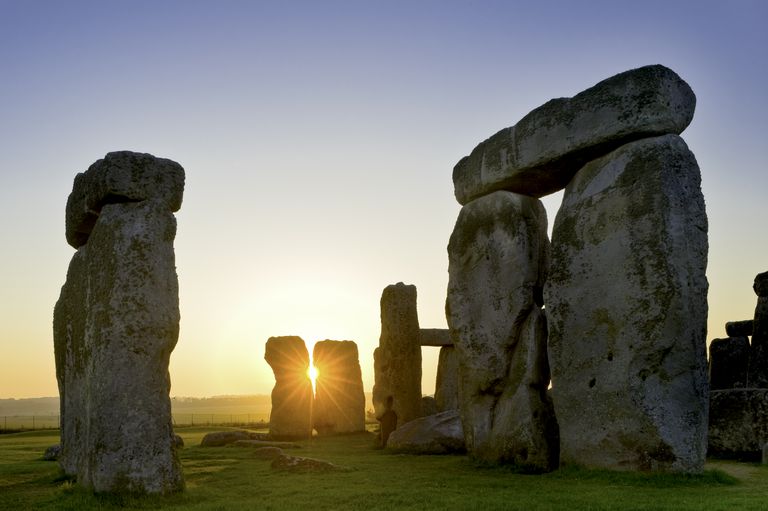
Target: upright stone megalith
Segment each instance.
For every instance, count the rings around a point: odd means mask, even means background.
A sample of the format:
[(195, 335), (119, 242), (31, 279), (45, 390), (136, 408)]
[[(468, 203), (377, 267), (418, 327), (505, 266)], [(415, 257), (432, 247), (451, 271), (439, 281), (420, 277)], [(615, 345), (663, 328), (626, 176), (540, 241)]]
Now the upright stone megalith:
[(406, 285), (401, 282), (387, 287), (383, 291), (380, 303), (381, 309), (381, 333), (378, 347), (374, 352), (375, 383), (373, 390), (373, 402), (377, 417), (384, 412), (388, 395), (393, 397), (393, 410), (397, 413), (399, 425), (422, 416), (421, 375), (422, 377), (420, 333), (417, 311), (417, 295), (416, 286)]
[(455, 346), (441, 346), (438, 361), (438, 365), (436, 377), (435, 399), (438, 412), (442, 412), (446, 411), (459, 409), (459, 359)]
[(273, 370), (276, 382), (271, 395), (270, 434), (273, 438), (281, 440), (293, 440), (310, 438), (312, 433), (312, 417), (313, 395), (311, 381), (308, 374), (309, 366), (309, 354), (304, 340), (297, 336), (269, 337), (266, 345), (264, 358)]
[(707, 291), (707, 221), (697, 162), (683, 140), (674, 134), (633, 141), (583, 166), (568, 185), (554, 225), (550, 271), (545, 290), (546, 311), (549, 321), (549, 356), (552, 373), (553, 397), (560, 428), (562, 462), (609, 469), (701, 471), (706, 453), (708, 394), (706, 347)]
[(471, 201), (462, 208), (449, 242), (449, 278), (446, 314), (459, 357), (460, 407), (467, 450), (474, 458), (491, 462), (510, 462), (540, 470), (549, 470), (557, 467), (557, 425), (547, 391), (549, 379), (546, 351), (546, 320), (542, 311), (542, 290), (547, 274), (548, 248), (546, 212), (540, 200), (511, 192), (499, 191)]
[(751, 344), (748, 379), (750, 387), (759, 388), (768, 388), (768, 272), (764, 272), (756, 276), (754, 281), (753, 288), (758, 297), (754, 315)]
[(173, 244), (177, 226), (172, 212), (180, 208), (185, 173), (178, 163), (128, 151), (110, 153), (77, 176), (67, 204), (67, 239), (76, 249), (54, 313), (54, 342), (61, 407), (61, 464), (65, 472), (76, 477), (79, 484), (100, 492), (167, 493), (184, 489), (181, 468), (175, 451), (171, 417), (169, 359), (179, 335), (178, 287)]
[(365, 431), (365, 398), (357, 346), (354, 341), (344, 341), (325, 340), (316, 343), (313, 349), (313, 363), (317, 370), (315, 403), (313, 417), (314, 427), (320, 435), (358, 432)]

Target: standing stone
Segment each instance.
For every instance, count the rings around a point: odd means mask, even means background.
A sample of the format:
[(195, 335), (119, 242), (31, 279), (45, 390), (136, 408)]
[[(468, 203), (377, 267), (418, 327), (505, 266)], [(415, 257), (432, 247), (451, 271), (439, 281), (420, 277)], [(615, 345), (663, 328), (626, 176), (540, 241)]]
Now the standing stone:
[[(184, 180), (184, 171), (177, 163), (138, 153), (120, 152), (110, 154), (76, 177), (67, 205), (67, 238), (71, 241), (72, 219), (79, 210), (88, 211), (88, 221), (77, 224), (77, 251), (70, 264), (67, 277), (54, 311), (54, 344), (61, 406), (62, 468), (84, 486), (100, 492), (167, 493), (184, 489), (181, 468), (175, 451), (171, 417), (169, 359), (179, 334), (178, 286), (173, 245), (177, 225), (171, 210), (180, 206)], [(155, 185), (127, 194), (115, 193), (115, 186), (94, 187), (88, 184), (107, 180), (129, 189), (134, 184), (132, 171), (137, 165), (157, 178)]]
[(545, 292), (549, 331), (549, 351), (555, 408), (560, 428), (562, 462), (586, 466), (628, 470), (701, 471), (706, 453), (708, 398), (706, 347), (707, 289), (707, 219), (700, 187), (700, 174), (696, 160), (680, 137), (669, 135), (636, 141), (584, 166), (567, 186), (554, 226), (550, 273)]
[(420, 334), (417, 311), (417, 291), (415, 286), (401, 283), (385, 287), (380, 301), (381, 311), (381, 333), (378, 347), (374, 352), (375, 382), (372, 395), (376, 416), (381, 416), (385, 410), (385, 404), (389, 395), (393, 397), (393, 409), (397, 415), (399, 424), (403, 424), (422, 415), (421, 404), (421, 357)]
[(564, 188), (579, 168), (587, 162), (633, 140), (670, 133), (680, 134), (693, 119), (696, 99), (689, 85), (670, 69), (660, 65), (651, 65), (621, 73), (605, 80), (571, 98), (554, 99), (530, 112), (514, 126), (502, 130), (477, 146), (470, 155), (459, 161), (452, 172), (456, 200), (463, 205), (476, 198), (497, 190), (506, 190), (539, 198)]
[(459, 390), (458, 385), (459, 361), (458, 354), (454, 346), (443, 346), (440, 350), (437, 370), (436, 381), (435, 399), (438, 412), (442, 412), (451, 410), (455, 410), (459, 408)]
[(747, 387), (747, 370), (749, 362), (750, 346), (748, 337), (730, 337), (723, 339), (713, 339), (709, 347), (709, 370), (710, 390), (717, 390)]
[(311, 382), (308, 374), (309, 366), (309, 354), (303, 339), (297, 336), (269, 337), (266, 345), (264, 358), (273, 370), (276, 382), (271, 394), (270, 433), (271, 437), (277, 440), (290, 440), (310, 438), (312, 433), (312, 416), (313, 394)]
[(314, 412), (314, 427), (319, 434), (326, 434), (360, 432), (365, 430), (365, 399), (357, 346), (353, 341), (341, 341), (325, 340), (315, 344), (313, 351), (313, 362), (318, 371)]
[(547, 273), (548, 249), (546, 212), (540, 201), (530, 197), (502, 191), (474, 200), (462, 208), (449, 242), (449, 279), (446, 314), (459, 357), (460, 407), (467, 450), (476, 459), (493, 462), (510, 462), (540, 470), (548, 470), (557, 467), (557, 429), (551, 403), (546, 393), (549, 380), (546, 352), (546, 322), (542, 309), (542, 289)]
[(756, 275), (753, 288), (758, 297), (757, 303), (754, 315), (750, 362), (748, 379), (750, 387), (759, 388), (768, 388), (768, 272)]
[(708, 436), (709, 448), (708, 455), (721, 458), (733, 458), (748, 461), (759, 461), (761, 457), (761, 451), (768, 438), (768, 389), (760, 389), (751, 388), (745, 389), (712, 390), (711, 395), (711, 407)]

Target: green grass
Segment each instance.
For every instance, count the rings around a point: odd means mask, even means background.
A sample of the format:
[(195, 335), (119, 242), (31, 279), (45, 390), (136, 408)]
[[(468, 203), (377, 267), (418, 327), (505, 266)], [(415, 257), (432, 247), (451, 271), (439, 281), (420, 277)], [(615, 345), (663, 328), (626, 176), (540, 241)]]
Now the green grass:
[(411, 456), (374, 450), (370, 434), (309, 440), (295, 454), (322, 459), (355, 469), (348, 472), (302, 474), (273, 472), (268, 461), (255, 458), (249, 448), (199, 448), (200, 438), (212, 428), (182, 428), (177, 430), (187, 445), (181, 453), (187, 487), (186, 493), (164, 497), (96, 496), (62, 478), (57, 463), (41, 461), (44, 448), (58, 441), (57, 431), (39, 431), (0, 436), (0, 510), (98, 510), (121, 509), (212, 510), (293, 509), (307, 511), (330, 509), (478, 509), (484, 511), (498, 509), (547, 510), (551, 509), (586, 510), (748, 510), (768, 509), (768, 466), (718, 461), (709, 463), (704, 474), (695, 476), (660, 474), (626, 473), (568, 468), (544, 475), (524, 475), (506, 467), (482, 467), (461, 456)]

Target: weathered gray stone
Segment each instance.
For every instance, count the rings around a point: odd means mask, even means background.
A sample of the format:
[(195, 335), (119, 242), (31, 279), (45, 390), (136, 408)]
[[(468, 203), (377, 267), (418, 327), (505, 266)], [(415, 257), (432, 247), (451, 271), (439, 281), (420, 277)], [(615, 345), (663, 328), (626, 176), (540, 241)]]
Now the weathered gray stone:
[(708, 455), (721, 458), (730, 458), (751, 461), (760, 461), (762, 449), (768, 439), (768, 389), (731, 389), (729, 390), (713, 390), (711, 394), (708, 437), (709, 441)]
[(420, 329), (420, 346), (433, 346), (437, 347), (448, 346), (453, 346), (453, 341), (450, 335), (450, 329)]
[(435, 398), (438, 412), (459, 409), (459, 390), (458, 386), (459, 362), (458, 354), (454, 346), (443, 346), (440, 351), (436, 379), (436, 383)]
[(273, 459), (271, 466), (272, 469), (281, 471), (301, 473), (318, 472), (343, 472), (350, 471), (349, 468), (340, 466), (327, 461), (303, 457), (290, 456), (282, 454)]
[(449, 279), (446, 313), (459, 356), (460, 406), (467, 451), (476, 459), (493, 462), (509, 462), (541, 470), (555, 469), (557, 463), (557, 444), (556, 425), (551, 404), (546, 395), (549, 378), (546, 354), (546, 323), (542, 310), (542, 287), (546, 278), (548, 249), (546, 212), (541, 202), (530, 197), (501, 191), (470, 202), (462, 208), (449, 242)]
[(174, 433), (173, 438), (173, 444), (174, 448), (178, 449), (182, 449), (185, 446), (183, 438), (179, 435)]
[(380, 302), (382, 328), (378, 347), (374, 352), (374, 363), (375, 381), (372, 397), (376, 415), (380, 416), (384, 413), (387, 396), (392, 396), (394, 400), (393, 409), (397, 415), (399, 423), (407, 422), (422, 415), (421, 404), (421, 356), (420, 333), (416, 304), (417, 296), (416, 286), (399, 283), (385, 287)]
[(138, 202), (104, 204), (86, 244), (74, 256), (54, 314), (54, 342), (62, 412), (62, 466), (67, 473), (77, 476), (78, 483), (99, 492), (169, 493), (184, 488), (181, 467), (175, 453), (169, 394), (170, 380), (168, 369), (170, 355), (177, 341), (179, 324), (178, 291), (173, 244), (177, 224), (166, 202), (152, 199)]
[(66, 208), (66, 239), (71, 246), (78, 248), (86, 243), (104, 204), (132, 202), (154, 199), (163, 203), (168, 211), (175, 212), (181, 207), (185, 177), (183, 168), (177, 163), (167, 159), (157, 158), (151, 155), (126, 151), (110, 152), (91, 166), (86, 172), (77, 174)]
[(709, 347), (709, 371), (710, 389), (715, 390), (739, 388), (747, 388), (747, 374), (750, 352), (750, 345), (748, 337), (731, 337), (712, 340)]
[(360, 432), (365, 430), (365, 398), (357, 345), (352, 341), (344, 341), (325, 340), (316, 343), (313, 350), (313, 362), (318, 371), (314, 412), (314, 427), (320, 435), (342, 433)]
[(281, 337), (270, 337), (266, 344), (265, 359), (273, 370), (276, 382), (271, 395), (272, 405), (270, 416), (270, 436), (277, 440), (290, 440), (310, 438), (312, 433), (312, 416), (313, 394), (311, 382), (308, 375), (309, 365), (309, 354), (304, 341), (298, 336), (285, 336)]
[(740, 321), (728, 322), (725, 325), (726, 334), (730, 337), (748, 337), (752, 335), (753, 331), (753, 320), (751, 319), (749, 320), (744, 320)]
[(387, 449), (415, 454), (440, 454), (461, 453), (465, 452), (464, 435), (459, 410), (451, 410), (437, 414), (419, 418), (404, 424), (397, 429), (390, 435), (387, 445)]
[(56, 461), (59, 459), (61, 452), (61, 444), (58, 444), (47, 447), (43, 455), (43, 460), (48, 461)]
[(652, 65), (621, 73), (605, 80), (571, 98), (554, 99), (529, 113), (514, 126), (502, 130), (477, 146), (470, 155), (459, 161), (452, 172), (456, 199), (463, 205), (476, 198), (494, 191), (503, 189), (539, 198), (564, 188), (579, 168), (589, 161), (633, 140), (670, 133), (680, 134), (692, 120), (696, 102), (694, 92), (676, 73), (661, 65)]
[(707, 222), (697, 162), (681, 138), (669, 135), (632, 142), (582, 168), (568, 185), (554, 225), (550, 274), (545, 288), (546, 310), (549, 321), (549, 352), (555, 408), (560, 429), (562, 462), (609, 469), (701, 471), (706, 451), (708, 396), (706, 347), (707, 289)]

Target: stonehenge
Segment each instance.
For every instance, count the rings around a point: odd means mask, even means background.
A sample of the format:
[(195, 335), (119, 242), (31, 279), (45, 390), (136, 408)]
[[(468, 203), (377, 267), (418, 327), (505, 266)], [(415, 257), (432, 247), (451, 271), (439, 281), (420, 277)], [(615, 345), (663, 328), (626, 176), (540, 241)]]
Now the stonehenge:
[(365, 399), (357, 345), (352, 341), (342, 341), (326, 340), (315, 343), (313, 350), (313, 363), (317, 370), (315, 401), (313, 416), (313, 426), (319, 435), (339, 433), (348, 433), (365, 431)]
[(759, 461), (768, 437), (768, 368), (766, 359), (768, 348), (768, 271), (757, 275), (754, 280), (753, 289), (758, 297), (753, 319), (727, 322), (725, 328), (729, 338), (713, 339), (710, 345), (710, 404), (708, 453), (714, 456)]
[[(656, 64), (618, 74), (570, 98), (552, 100), (483, 142), (454, 166), (454, 193), (462, 208), (448, 246), (449, 279), (446, 315), (459, 358), (461, 418), (469, 454), (482, 460), (507, 461), (549, 471), (561, 463), (620, 470), (701, 471), (705, 457), (709, 398), (705, 341), (707, 309), (707, 222), (697, 162), (679, 135), (692, 120), (696, 99), (690, 87), (672, 70)], [(545, 212), (537, 198), (562, 189), (566, 190), (549, 245)]]
[(66, 205), (66, 240), (76, 249), (53, 314), (54, 347), (61, 414), (61, 465), (65, 473), (75, 477), (78, 484), (95, 491), (164, 494), (182, 490), (184, 483), (174, 444), (171, 413), (169, 359), (178, 339), (180, 319), (174, 249), (176, 222), (173, 213), (181, 207), (184, 184), (184, 170), (178, 163), (146, 154), (125, 151), (109, 153), (76, 177)]
[(311, 438), (313, 428), (312, 421), (313, 394), (311, 381), (308, 374), (309, 366), (309, 353), (303, 339), (297, 336), (269, 337), (266, 345), (264, 358), (273, 370), (276, 382), (271, 394), (272, 404), (270, 415), (270, 436), (277, 440), (293, 440)]

